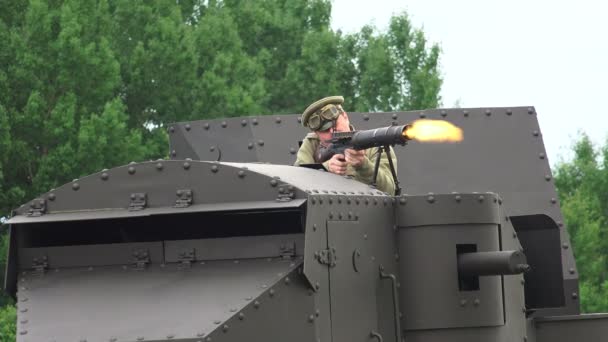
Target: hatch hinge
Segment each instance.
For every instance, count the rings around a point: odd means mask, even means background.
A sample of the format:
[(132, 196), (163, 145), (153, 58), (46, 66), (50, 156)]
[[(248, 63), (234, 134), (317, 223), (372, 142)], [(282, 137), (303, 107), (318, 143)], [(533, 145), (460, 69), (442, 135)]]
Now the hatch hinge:
[(27, 216), (32, 217), (37, 217), (41, 216), (45, 214), (47, 208), (46, 204), (46, 200), (38, 198), (38, 199), (33, 200), (28, 211)]
[(145, 209), (147, 205), (147, 197), (146, 193), (132, 193), (130, 196), (130, 202), (128, 210), (131, 211), (137, 211)]
[(288, 202), (295, 198), (294, 186), (280, 186), (278, 189), (277, 201), (280, 202)]
[(45, 274), (48, 269), (49, 265), (48, 264), (48, 257), (45, 255), (41, 257), (35, 257), (32, 262), (32, 268), (34, 269), (34, 273), (37, 275), (41, 276)]
[(133, 256), (133, 262), (132, 269), (133, 269), (138, 271), (145, 270), (147, 266), (150, 262), (150, 258), (148, 249), (135, 249), (132, 254)]
[(196, 259), (196, 252), (195, 248), (184, 248), (178, 252), (177, 260), (178, 260), (180, 269), (187, 269), (191, 268), (192, 264)]
[(285, 244), (280, 246), (280, 257), (283, 259), (291, 259), (295, 257), (296, 255), (296, 244), (294, 241), (293, 244)]
[(331, 247), (317, 252), (316, 251), (315, 256), (319, 263), (326, 265), (331, 268), (336, 266), (337, 257), (335, 248)]
[(177, 208), (184, 208), (188, 207), (192, 204), (193, 200), (193, 193), (191, 189), (181, 189), (176, 191), (177, 198), (174, 207)]

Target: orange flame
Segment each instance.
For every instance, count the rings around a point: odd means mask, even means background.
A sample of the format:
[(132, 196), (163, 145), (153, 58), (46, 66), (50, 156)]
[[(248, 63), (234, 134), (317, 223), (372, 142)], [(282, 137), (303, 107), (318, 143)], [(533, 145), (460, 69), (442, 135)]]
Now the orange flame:
[(406, 138), (423, 142), (459, 142), (463, 140), (463, 136), (462, 129), (447, 121), (442, 120), (438, 120), (420, 119), (422, 120), (417, 120), (412, 123), (411, 127), (406, 128), (403, 134)]

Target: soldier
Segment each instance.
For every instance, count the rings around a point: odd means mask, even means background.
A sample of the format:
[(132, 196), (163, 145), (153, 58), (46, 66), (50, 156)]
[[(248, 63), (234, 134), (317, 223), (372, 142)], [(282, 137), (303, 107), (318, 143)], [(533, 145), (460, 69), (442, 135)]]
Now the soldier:
[[(315, 159), (319, 146), (331, 138), (332, 132), (340, 132), (351, 131), (355, 128), (350, 124), (348, 116), (342, 107), (344, 100), (343, 96), (330, 96), (317, 101), (310, 105), (302, 114), (302, 124), (313, 131), (306, 135), (298, 151), (295, 165), (318, 163)], [(372, 148), (359, 151), (352, 149), (346, 149), (344, 154), (337, 154), (322, 164), (328, 171), (340, 175), (346, 175), (367, 184), (372, 184), (375, 161), (378, 156), (379, 148)], [(380, 158), (380, 164), (376, 184), (378, 189), (392, 195), (394, 194), (395, 186), (387, 156), (383, 153)], [(396, 169), (397, 162), (395, 154), (391, 148), (390, 152)]]

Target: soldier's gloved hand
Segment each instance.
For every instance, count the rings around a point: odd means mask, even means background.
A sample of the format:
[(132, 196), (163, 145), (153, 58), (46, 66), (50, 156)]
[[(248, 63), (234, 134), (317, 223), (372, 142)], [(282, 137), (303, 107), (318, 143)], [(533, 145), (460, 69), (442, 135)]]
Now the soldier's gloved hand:
[(364, 151), (364, 150), (345, 149), (345, 161), (356, 169), (360, 168), (364, 163), (366, 157)]
[(336, 154), (332, 156), (332, 157), (329, 161), (329, 171), (336, 174), (341, 175), (345, 175), (346, 173), (347, 162), (345, 160), (345, 156), (342, 154)]

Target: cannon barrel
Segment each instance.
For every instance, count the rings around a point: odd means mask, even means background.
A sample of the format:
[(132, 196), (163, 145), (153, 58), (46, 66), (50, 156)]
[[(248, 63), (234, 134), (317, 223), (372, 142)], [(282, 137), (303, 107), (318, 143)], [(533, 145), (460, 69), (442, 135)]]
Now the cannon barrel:
[(461, 276), (481, 276), (500, 275), (519, 274), (529, 270), (525, 255), (519, 251), (494, 251), (492, 252), (481, 252), (463, 253), (458, 256), (458, 271)]

